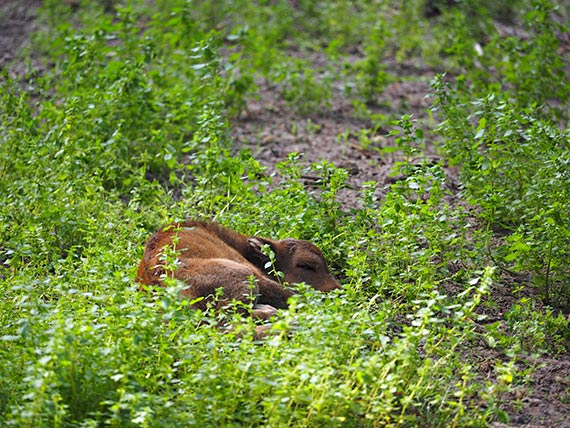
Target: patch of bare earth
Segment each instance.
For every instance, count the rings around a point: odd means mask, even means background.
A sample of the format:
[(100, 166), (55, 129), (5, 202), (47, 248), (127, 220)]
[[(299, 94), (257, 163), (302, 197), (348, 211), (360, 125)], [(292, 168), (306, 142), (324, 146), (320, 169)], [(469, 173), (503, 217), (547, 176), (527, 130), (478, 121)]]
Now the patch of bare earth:
[[(302, 155), (302, 164), (308, 165), (315, 162), (328, 161), (339, 167), (346, 169), (349, 173), (348, 186), (338, 197), (346, 208), (355, 207), (364, 182), (374, 181), (378, 184), (379, 194), (383, 193), (386, 187), (398, 178), (393, 176), (394, 165), (402, 156), (384, 149), (395, 147), (394, 137), (388, 137), (390, 117), (399, 118), (404, 114), (413, 113), (413, 119), (418, 120), (418, 126), (425, 127), (429, 103), (425, 96), (429, 93), (429, 76), (425, 75), (390, 83), (378, 99), (376, 105), (368, 108), (375, 114), (384, 117), (380, 123), (357, 117), (351, 103), (337, 90), (329, 105), (305, 114), (299, 114), (283, 100), (278, 87), (260, 83), (256, 97), (249, 102), (247, 108), (239, 117), (232, 120), (232, 137), (238, 147), (252, 150), (254, 157), (272, 172), (276, 163), (286, 160), (289, 153), (297, 152)], [(431, 146), (426, 151), (431, 160), (438, 157)], [(367, 144), (360, 142), (360, 134), (366, 133)]]
[(22, 51), (30, 46), (30, 34), (37, 29), (36, 23), (37, 9), (41, 4), (41, 0), (3, 0), (0, 4), (0, 70), (9, 69), (11, 76), (22, 76), (25, 74), (26, 66), (24, 59), (20, 56)]
[[(358, 206), (358, 195), (364, 181), (375, 181), (380, 190), (395, 181), (391, 174), (398, 155), (383, 153), (381, 149), (394, 144), (385, 125), (378, 129), (370, 146), (364, 147), (358, 140), (359, 133), (376, 125), (369, 120), (357, 118), (351, 105), (338, 90), (330, 106), (308, 114), (300, 115), (285, 103), (275, 87), (260, 85), (258, 97), (250, 102), (245, 112), (232, 121), (232, 136), (238, 147), (251, 149), (255, 157), (272, 171), (276, 163), (285, 160), (289, 152), (303, 153), (306, 164), (324, 159), (349, 170), (349, 187), (340, 196), (345, 208)], [(530, 428), (545, 427), (570, 428), (570, 353), (554, 357), (545, 357), (532, 361), (530, 365), (537, 366), (528, 385), (504, 396), (506, 409), (511, 417), (508, 424), (494, 423), (495, 428), (511, 427)], [(30, 34), (37, 29), (37, 8), (41, 5), (41, 0), (3, 0), (0, 4), (0, 69), (8, 69), (11, 75), (25, 80), (27, 61), (19, 54), (30, 44)], [(420, 121), (420, 126), (426, 127), (428, 122), (427, 110), (429, 103), (424, 96), (430, 92), (428, 83), (435, 73), (431, 70), (415, 65), (401, 66), (390, 60), (389, 72), (398, 78), (380, 95), (374, 112), (398, 118), (403, 114), (411, 114)], [(490, 299), (495, 304), (488, 314), (491, 320), (499, 319), (521, 297), (511, 290), (515, 287), (503, 286), (494, 288)], [(474, 354), (485, 364), (485, 349), (474, 350)], [(426, 156), (438, 158), (433, 147), (427, 147)], [(456, 173), (448, 169), (448, 176), (455, 182)], [(501, 357), (488, 350), (491, 359)], [(529, 295), (534, 292), (527, 286)]]

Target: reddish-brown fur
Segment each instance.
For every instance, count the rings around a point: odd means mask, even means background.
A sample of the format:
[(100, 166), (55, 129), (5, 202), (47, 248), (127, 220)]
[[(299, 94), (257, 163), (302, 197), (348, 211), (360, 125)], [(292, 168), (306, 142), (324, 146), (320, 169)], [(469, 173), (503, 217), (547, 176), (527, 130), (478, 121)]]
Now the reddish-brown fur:
[(177, 250), (178, 268), (169, 274), (189, 285), (181, 294), (193, 300), (201, 297), (205, 298), (194, 305), (197, 309), (205, 309), (219, 288), (223, 289), (222, 296), (216, 303), (217, 308), (223, 307), (233, 300), (254, 304), (253, 315), (260, 318), (267, 318), (276, 312), (275, 308), (287, 308), (287, 300), (294, 292), (280, 284), (265, 266), (270, 259), (260, 250), (263, 245), (269, 245), (275, 254), (275, 270), (285, 273), (283, 281), (290, 283), (304, 282), (321, 291), (328, 291), (339, 288), (339, 284), (329, 271), (321, 252), (314, 244), (303, 240), (287, 239), (279, 241), (256, 237), (248, 237), (213, 223), (188, 220), (180, 223), (174, 223), (160, 230), (149, 239), (138, 269), (138, 280), (141, 284), (162, 286), (165, 273), (163, 256), (165, 247)]

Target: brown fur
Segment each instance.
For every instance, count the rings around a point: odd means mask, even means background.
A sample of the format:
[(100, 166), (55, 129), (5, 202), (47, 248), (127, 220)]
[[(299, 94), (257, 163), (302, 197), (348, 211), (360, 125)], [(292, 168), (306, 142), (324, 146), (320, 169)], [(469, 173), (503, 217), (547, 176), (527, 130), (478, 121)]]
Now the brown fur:
[(216, 308), (222, 308), (234, 299), (249, 304), (254, 303), (253, 317), (267, 319), (276, 312), (276, 308), (287, 308), (287, 300), (294, 292), (280, 284), (265, 266), (270, 259), (260, 251), (263, 245), (268, 244), (275, 254), (275, 269), (284, 273), (284, 281), (290, 283), (304, 282), (321, 291), (328, 291), (339, 288), (339, 284), (329, 271), (321, 252), (314, 244), (303, 240), (287, 239), (279, 241), (256, 237), (248, 237), (213, 223), (188, 220), (180, 223), (174, 223), (155, 233), (149, 240), (138, 269), (138, 282), (145, 285), (163, 285), (162, 279), (165, 274), (163, 255), (165, 247), (175, 247), (179, 264), (176, 270), (168, 274), (190, 285), (181, 294), (192, 300), (202, 297), (204, 299), (194, 304), (194, 308), (205, 309), (219, 288), (223, 290), (221, 297), (216, 303)]

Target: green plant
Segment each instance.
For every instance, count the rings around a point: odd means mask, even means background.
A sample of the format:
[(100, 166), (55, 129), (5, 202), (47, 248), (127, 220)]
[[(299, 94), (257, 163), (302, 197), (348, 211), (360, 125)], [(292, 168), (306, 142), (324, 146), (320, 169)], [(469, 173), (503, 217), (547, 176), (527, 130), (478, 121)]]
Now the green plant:
[(570, 227), (563, 214), (567, 208), (568, 182), (565, 171), (568, 160), (568, 132), (559, 129), (550, 121), (538, 118), (534, 114), (534, 108), (521, 108), (492, 94), (483, 99), (471, 101), (475, 111), (471, 112), (465, 104), (457, 104), (457, 99), (440, 80), (435, 87), (438, 94), (437, 105), (446, 118), (439, 127), (448, 140), (444, 147), (451, 161), (462, 166), (462, 180), (469, 197), (483, 208), (482, 214), (491, 226), (501, 226), (515, 233), (507, 241), (504, 256), (506, 262), (515, 263), (516, 269), (529, 269), (536, 275), (536, 281), (547, 303), (568, 306), (568, 291), (564, 285), (567, 275), (567, 266), (563, 260), (567, 260), (568, 236)]
[(395, 79), (386, 71), (386, 67), (382, 65), (386, 41), (391, 33), (387, 30), (385, 22), (379, 21), (371, 31), (365, 46), (365, 55), (364, 59), (355, 64), (354, 68), (357, 70), (356, 77), (356, 81), (357, 93), (363, 98), (365, 102), (371, 104), (375, 103), (378, 97), (389, 83)]
[(275, 67), (274, 79), (276, 83), (282, 84), (282, 93), (285, 100), (289, 103), (294, 106), (302, 113), (306, 113), (317, 110), (326, 105), (332, 96), (331, 91), (331, 79), (327, 77), (326, 73), (320, 73), (323, 75), (318, 77), (313, 68), (305, 61), (294, 59), (294, 60), (285, 62), (279, 67)]

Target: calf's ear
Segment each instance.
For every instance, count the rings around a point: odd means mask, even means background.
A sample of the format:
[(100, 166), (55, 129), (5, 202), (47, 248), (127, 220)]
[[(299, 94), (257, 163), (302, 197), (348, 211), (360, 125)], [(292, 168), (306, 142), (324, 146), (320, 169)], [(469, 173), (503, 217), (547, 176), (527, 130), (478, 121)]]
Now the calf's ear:
[(286, 246), (289, 252), (289, 253), (293, 253), (295, 251), (297, 244), (298, 240), (296, 239), (291, 238), (287, 238), (283, 240), (283, 242)]

